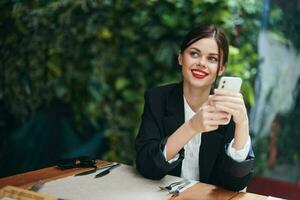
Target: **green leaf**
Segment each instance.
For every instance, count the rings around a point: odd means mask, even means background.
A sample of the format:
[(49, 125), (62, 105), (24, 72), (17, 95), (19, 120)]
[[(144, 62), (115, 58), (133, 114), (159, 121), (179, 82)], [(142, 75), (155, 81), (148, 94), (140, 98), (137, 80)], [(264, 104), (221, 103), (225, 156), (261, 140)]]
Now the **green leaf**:
[(107, 40), (112, 38), (113, 36), (112, 32), (110, 31), (108, 27), (102, 27), (99, 32), (99, 36), (102, 40), (103, 39)]
[(163, 24), (168, 27), (171, 28), (175, 28), (177, 25), (177, 20), (175, 16), (171, 14), (164, 13), (164, 15), (163, 13), (161, 17), (162, 19), (162, 24)]
[(115, 89), (118, 91), (123, 90), (129, 83), (128, 79), (124, 77), (118, 77), (115, 82)]

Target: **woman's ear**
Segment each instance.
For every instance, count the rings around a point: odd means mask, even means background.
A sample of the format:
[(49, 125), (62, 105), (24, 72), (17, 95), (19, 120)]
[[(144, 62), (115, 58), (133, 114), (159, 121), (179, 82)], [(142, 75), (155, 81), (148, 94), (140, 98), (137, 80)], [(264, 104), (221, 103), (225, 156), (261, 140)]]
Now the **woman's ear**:
[(180, 50), (178, 53), (178, 63), (181, 67), (182, 65), (182, 55)]
[(224, 72), (226, 68), (226, 67), (227, 66), (224, 65), (220, 66), (220, 67), (219, 71), (218, 76), (221, 76)]

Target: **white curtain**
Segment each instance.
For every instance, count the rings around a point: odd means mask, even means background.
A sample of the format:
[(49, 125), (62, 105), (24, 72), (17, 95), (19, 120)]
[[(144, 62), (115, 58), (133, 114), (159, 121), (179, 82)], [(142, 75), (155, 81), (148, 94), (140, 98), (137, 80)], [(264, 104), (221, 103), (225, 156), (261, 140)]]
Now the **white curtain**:
[(297, 91), (296, 87), (300, 74), (300, 55), (290, 42), (281, 40), (274, 34), (265, 30), (264, 30), (259, 33), (258, 47), (258, 51), (260, 62), (256, 79), (255, 85), (256, 97), (255, 104), (250, 114), (250, 126), (251, 132), (258, 136), (262, 136), (270, 133), (272, 123), (277, 114), (283, 114), (289, 112), (294, 106)]

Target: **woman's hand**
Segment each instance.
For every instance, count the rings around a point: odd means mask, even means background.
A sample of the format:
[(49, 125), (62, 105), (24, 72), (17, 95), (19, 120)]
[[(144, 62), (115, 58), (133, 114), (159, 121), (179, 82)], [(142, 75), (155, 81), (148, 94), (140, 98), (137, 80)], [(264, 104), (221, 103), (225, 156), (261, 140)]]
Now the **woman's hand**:
[(217, 111), (221, 111), (226, 112), (232, 115), (233, 119), (234, 122), (238, 125), (245, 124), (243, 123), (248, 123), (248, 119), (246, 107), (241, 93), (228, 90), (216, 89), (214, 90), (215, 94), (211, 97), (212, 103), (215, 107)]
[(195, 134), (199, 133), (200, 132), (207, 132), (212, 131), (218, 129), (219, 124), (225, 124), (228, 119), (229, 116), (227, 112), (219, 111), (217, 111), (211, 100), (212, 96), (212, 94), (209, 98), (189, 121), (189, 123)]
[(215, 90), (215, 94), (212, 98), (211, 96), (212, 101), (216, 108), (216, 110), (226, 112), (232, 115), (235, 125), (234, 142), (232, 146), (234, 148), (237, 150), (243, 149), (248, 139), (249, 135), (249, 128), (247, 112), (243, 97), (240, 93), (227, 90), (217, 89)]

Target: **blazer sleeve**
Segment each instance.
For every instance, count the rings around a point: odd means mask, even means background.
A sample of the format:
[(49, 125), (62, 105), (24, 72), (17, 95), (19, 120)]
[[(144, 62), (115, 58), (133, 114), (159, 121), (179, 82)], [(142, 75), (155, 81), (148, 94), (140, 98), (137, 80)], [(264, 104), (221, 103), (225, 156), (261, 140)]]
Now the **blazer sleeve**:
[(219, 157), (219, 161), (217, 163), (217, 174), (216, 172), (218, 183), (215, 183), (227, 189), (238, 191), (244, 189), (248, 185), (250, 181), (253, 176), (254, 161), (255, 159), (254, 153), (251, 146), (245, 161), (241, 162), (238, 162), (233, 159), (229, 156), (227, 155), (226, 151), (230, 141), (232, 140), (234, 132), (234, 124), (232, 121), (227, 128), (226, 126), (225, 133), (225, 143), (224, 147), (220, 153)]
[(183, 152), (180, 152), (179, 159), (171, 163), (167, 162), (163, 154), (163, 150), (167, 141), (167, 137), (164, 133), (162, 129), (163, 107), (163, 102), (159, 100), (158, 95), (146, 91), (145, 96), (145, 101), (140, 128), (135, 142), (136, 158), (136, 167), (139, 172), (146, 178), (153, 179), (157, 180), (162, 178), (173, 170), (182, 162), (183, 158)]

